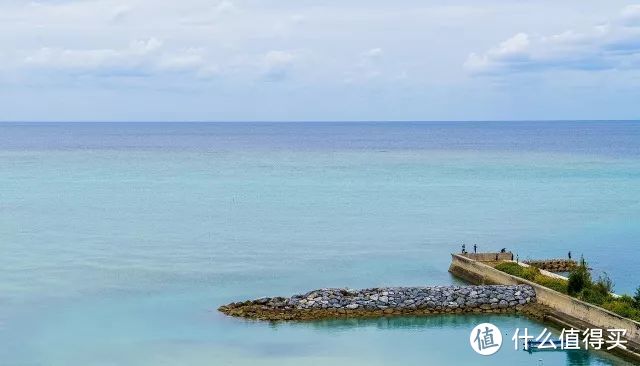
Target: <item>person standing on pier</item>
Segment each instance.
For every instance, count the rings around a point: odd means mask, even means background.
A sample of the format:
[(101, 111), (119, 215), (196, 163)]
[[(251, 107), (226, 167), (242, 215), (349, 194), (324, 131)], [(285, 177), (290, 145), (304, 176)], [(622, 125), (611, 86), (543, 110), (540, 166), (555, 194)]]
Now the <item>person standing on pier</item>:
[(462, 252), (463, 254), (466, 253), (466, 247), (464, 243), (462, 245)]
[(571, 261), (572, 258), (571, 251), (569, 251), (568, 253), (568, 257)]
[(474, 247), (474, 253), (477, 253), (477, 244), (474, 244), (473, 249)]

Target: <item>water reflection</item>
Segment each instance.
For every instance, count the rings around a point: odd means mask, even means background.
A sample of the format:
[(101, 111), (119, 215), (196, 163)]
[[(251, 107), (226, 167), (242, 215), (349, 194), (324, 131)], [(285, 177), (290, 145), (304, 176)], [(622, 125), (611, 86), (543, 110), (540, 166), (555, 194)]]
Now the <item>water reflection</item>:
[[(516, 328), (527, 328), (530, 334), (536, 336), (546, 327), (556, 337), (560, 335), (560, 330), (520, 315), (483, 314), (459, 315), (444, 315), (368, 318), (337, 319), (292, 323), (273, 323), (268, 326), (273, 330), (282, 333), (312, 330), (314, 340), (319, 341), (327, 336), (336, 339), (349, 339), (352, 345), (366, 348), (384, 347), (384, 349), (411, 350), (419, 349), (433, 358), (448, 362), (455, 359), (461, 362), (470, 362), (476, 365), (503, 364), (536, 365), (544, 366), (553, 365), (584, 366), (590, 365), (615, 366), (633, 364), (601, 351), (569, 350), (549, 350), (526, 352), (520, 348), (516, 351), (512, 338)], [(498, 326), (503, 334), (503, 344), (501, 349), (495, 356), (481, 357), (474, 353), (468, 345), (469, 333), (474, 326), (484, 322), (489, 322)], [(415, 360), (406, 360), (408, 365)]]
[[(567, 361), (567, 365), (572, 365), (570, 366), (577, 365), (575, 366), (582, 365), (590, 365), (592, 361), (592, 357), (588, 351), (580, 350), (576, 350), (572, 351), (566, 352)], [(613, 365), (613, 363), (604, 363), (606, 364)]]
[(337, 319), (315, 321), (308, 324), (316, 328), (331, 328), (332, 330), (349, 329), (356, 327), (374, 327), (378, 329), (418, 329), (422, 330), (432, 328), (469, 328), (470, 324), (476, 324), (495, 319), (515, 318), (528, 319), (518, 315), (505, 316), (481, 314), (479, 315), (459, 315), (442, 315), (420, 316), (399, 316), (375, 318), (359, 318)]

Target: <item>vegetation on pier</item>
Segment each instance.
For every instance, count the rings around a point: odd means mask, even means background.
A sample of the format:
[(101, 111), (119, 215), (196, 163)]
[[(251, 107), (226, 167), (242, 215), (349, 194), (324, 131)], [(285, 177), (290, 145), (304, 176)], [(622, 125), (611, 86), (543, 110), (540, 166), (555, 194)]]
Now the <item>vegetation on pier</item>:
[(495, 266), (495, 268), (507, 273), (533, 282), (552, 289), (565, 294), (568, 294), (567, 285), (567, 281), (558, 278), (554, 278), (541, 274), (539, 269), (532, 266), (526, 267), (522, 266), (515, 262), (502, 262)]
[(586, 261), (582, 257), (578, 266), (571, 271), (567, 281), (557, 278), (553, 278), (540, 273), (540, 270), (534, 267), (525, 267), (513, 262), (503, 262), (496, 265), (495, 268), (504, 272), (536, 283), (541, 285), (577, 298), (581, 300), (606, 309), (624, 317), (632, 319), (636, 321), (640, 321), (640, 287), (637, 288), (634, 296), (625, 295), (619, 296), (613, 294), (614, 286), (613, 282), (606, 272), (601, 275), (594, 281), (591, 276)]

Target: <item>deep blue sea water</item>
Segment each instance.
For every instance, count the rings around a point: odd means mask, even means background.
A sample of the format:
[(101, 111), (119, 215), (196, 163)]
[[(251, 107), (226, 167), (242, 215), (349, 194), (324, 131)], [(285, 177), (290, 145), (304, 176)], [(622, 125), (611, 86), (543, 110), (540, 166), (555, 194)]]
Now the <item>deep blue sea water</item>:
[(512, 365), (623, 365), (622, 361), (601, 353), (550, 352), (530, 354), (505, 347), (493, 357), (476, 356), (468, 345), (469, 330), (486, 319), (501, 327), (508, 340), (517, 326), (539, 332), (545, 325), (515, 316), (459, 316), (274, 324), (227, 318), (215, 310), (219, 305), (241, 299), (291, 294), (321, 287), (366, 287), (388, 285), (427, 285), (459, 283), (447, 273), (450, 253), (459, 249), (459, 243), (478, 244), (481, 250), (511, 249), (522, 259), (583, 254), (597, 273), (605, 271), (614, 279), (617, 293), (632, 292), (640, 283), (640, 122), (561, 122), (344, 123), (0, 123), (0, 365)]

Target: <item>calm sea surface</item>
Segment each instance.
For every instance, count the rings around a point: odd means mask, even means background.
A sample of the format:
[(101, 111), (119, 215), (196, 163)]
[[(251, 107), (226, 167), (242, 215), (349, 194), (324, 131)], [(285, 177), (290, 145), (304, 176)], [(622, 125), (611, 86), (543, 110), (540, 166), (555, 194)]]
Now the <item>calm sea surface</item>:
[[(449, 253), (459, 249), (459, 243), (478, 244), (481, 250), (511, 249), (522, 259), (583, 254), (597, 272), (608, 271), (619, 293), (632, 292), (640, 283), (640, 122), (568, 122), (372, 123), (228, 123), (0, 124), (0, 365), (549, 365), (623, 365), (623, 361), (597, 352), (515, 352), (509, 339), (517, 327), (539, 332), (544, 325), (516, 316), (445, 316), (274, 324), (227, 318), (215, 310), (219, 305), (241, 299), (297, 293), (320, 287), (365, 287), (389, 285), (428, 285), (460, 283), (448, 274)], [(467, 341), (472, 327), (487, 320), (501, 327), (507, 343), (494, 357), (475, 356)]]

